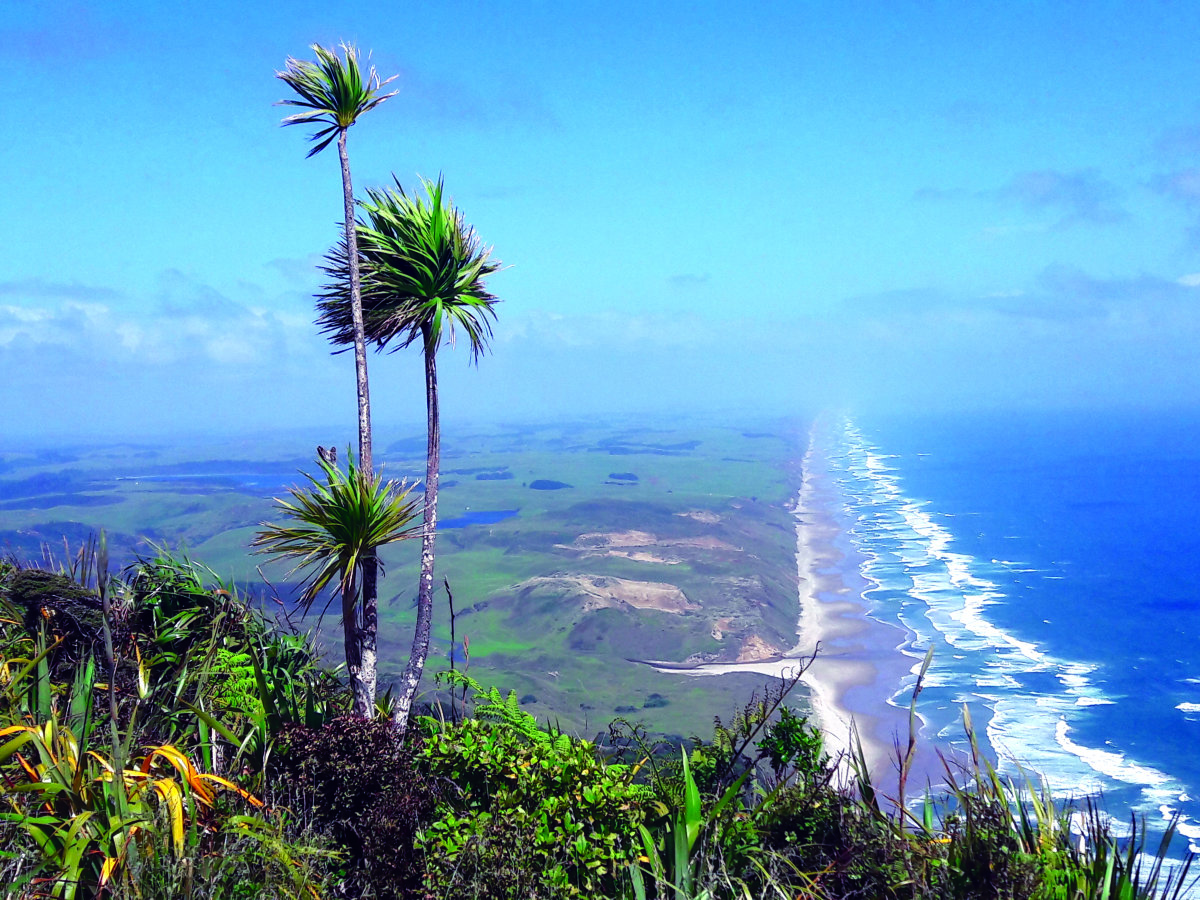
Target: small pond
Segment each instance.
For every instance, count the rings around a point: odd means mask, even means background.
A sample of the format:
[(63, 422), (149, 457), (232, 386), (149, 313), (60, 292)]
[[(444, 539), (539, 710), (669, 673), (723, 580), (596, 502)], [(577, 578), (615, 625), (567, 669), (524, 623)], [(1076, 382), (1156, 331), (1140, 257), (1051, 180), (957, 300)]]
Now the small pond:
[(443, 520), (438, 523), (439, 529), (450, 529), (461, 528), (473, 525), (483, 525), (494, 524), (508, 518), (518, 515), (519, 509), (510, 510), (470, 510), (460, 516)]

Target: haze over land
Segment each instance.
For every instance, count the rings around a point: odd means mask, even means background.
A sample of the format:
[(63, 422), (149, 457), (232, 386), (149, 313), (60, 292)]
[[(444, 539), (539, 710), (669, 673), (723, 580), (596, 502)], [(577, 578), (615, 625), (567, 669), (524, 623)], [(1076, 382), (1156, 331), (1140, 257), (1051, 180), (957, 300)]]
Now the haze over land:
[[(342, 213), (337, 166), (279, 123), (287, 89), (271, 75), (314, 43), (356, 42), (400, 91), (349, 133), (356, 191), (442, 173), (457, 205), (507, 267), (488, 283), (502, 301), (491, 351), (474, 370), (463, 347), (441, 355), (444, 473), (438, 575), (453, 583), (463, 630), (450, 636), (447, 609), (435, 623), (434, 655), (445, 661), (473, 641), (474, 672), (517, 690), (528, 708), (583, 729), (614, 715), (646, 715), (672, 734), (731, 706), (746, 684), (652, 671), (642, 663), (774, 666), (797, 634), (843, 668), (813, 692), (835, 723), (863, 713), (883, 748), (913, 660), (938, 647), (925, 703), (933, 741), (958, 731), (959, 695), (970, 690), (993, 748), (1020, 747), (1062, 785), (1102, 787), (1127, 808), (1183, 812), (1200, 843), (1195, 740), (1194, 552), (1165, 552), (1192, 531), (1196, 399), (1200, 390), (1200, 107), (1194, 46), (1200, 7), (1124, 3), (975, 7), (881, 4), (634, 4), (444, 5), (208, 3), (202, 13), (152, 5), (13, 1), (0, 14), (10, 50), (0, 62), (9, 91), (0, 223), (0, 380), (12, 409), (0, 434), (0, 550), (36, 551), (101, 529), (130, 556), (146, 537), (189, 548), (221, 574), (254, 581), (246, 552), (270, 505), (319, 444), (352, 445), (353, 367), (315, 332), (312, 296)], [(424, 394), (418, 352), (370, 359), (378, 456), (395, 476), (422, 472)], [(415, 544), (388, 552), (381, 674), (394, 680), (410, 630)], [(1147, 631), (1127, 659), (1109, 645), (1125, 614)], [(824, 441), (800, 465), (813, 412), (832, 406)], [(900, 429), (878, 431), (879, 412), (902, 412)], [(1156, 627), (1185, 639), (1171, 652)]]
[[(356, 41), (401, 91), (351, 131), (349, 147), (357, 189), (444, 172), (449, 192), (508, 268), (492, 284), (502, 300), (493, 352), (475, 372), (460, 351), (442, 363), (447, 420), (620, 412), (756, 410), (786, 414), (837, 403), (873, 408), (1171, 405), (1190, 402), (1200, 387), (1200, 95), (1194, 49), (1200, 6), (1121, 3), (973, 7), (864, 4), (679, 4), (339, 5), (211, 2), (201, 15), (161, 4), (13, 0), (1, 14), (8, 41), (0, 72), (9, 87), (0, 224), (0, 381), (19, 406), (5, 427), (8, 436), (65, 433), (133, 434), (185, 429), (225, 432), (290, 425), (353, 422), (352, 365), (314, 333), (312, 298), (319, 255), (335, 241), (341, 212), (336, 161), (327, 154), (307, 160), (301, 135), (278, 127), (285, 90), (271, 75), (314, 42)], [(372, 358), (377, 423), (419, 420), (423, 410), (418, 353)]]

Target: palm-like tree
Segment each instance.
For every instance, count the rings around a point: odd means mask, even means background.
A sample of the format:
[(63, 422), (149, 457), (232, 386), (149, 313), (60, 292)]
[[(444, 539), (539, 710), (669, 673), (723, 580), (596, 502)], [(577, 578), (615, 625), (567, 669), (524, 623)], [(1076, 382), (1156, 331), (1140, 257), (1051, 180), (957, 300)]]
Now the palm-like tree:
[[(296, 561), (293, 572), (306, 570), (300, 601), (306, 613), (324, 589), (331, 587), (341, 600), (347, 667), (352, 673), (364, 669), (362, 630), (366, 618), (365, 573), (368, 565), (376, 565), (378, 547), (416, 536), (419, 499), (410, 498), (411, 485), (388, 481), (357, 467), (351, 454), (346, 473), (323, 457), (318, 462), (325, 474), (324, 482), (306, 474), (312, 488), (290, 488), (291, 500), (276, 499), (279, 510), (294, 520), (287, 524), (263, 523), (252, 544), (258, 552)], [(366, 717), (373, 714), (375, 699), (374, 684), (367, 685), (363, 679), (351, 677), (355, 714)]]
[[(501, 267), (449, 199), (439, 181), (422, 180), (425, 197), (407, 195), (397, 181), (395, 189), (368, 190), (368, 199), (359, 203), (366, 216), (358, 225), (358, 252), (361, 256), (363, 317), (366, 336), (381, 349), (390, 345), (393, 351), (419, 342), (424, 355), (427, 408), (427, 467), (418, 609), (412, 653), (403, 673), (394, 715), (397, 725), (403, 729), (423, 671), (429, 644), (433, 603), (435, 543), (440, 449), (440, 425), (436, 358), (439, 347), (460, 333), (468, 340), (472, 363), (477, 363), (491, 337), (497, 299), (485, 289), (484, 280)], [(355, 252), (344, 242), (329, 255), (326, 270), (332, 280), (319, 299), (319, 323), (334, 344), (348, 344), (354, 339), (348, 283)]]
[[(282, 125), (315, 125), (318, 129), (310, 136), (315, 145), (307, 155), (312, 158), (336, 139), (341, 169), (344, 207), (344, 238), (349, 248), (349, 295), (355, 356), (358, 422), (359, 466), (368, 479), (374, 473), (369, 389), (356, 242), (353, 189), (346, 145), (348, 129), (364, 114), (397, 93), (380, 94), (379, 90), (397, 76), (381, 81), (373, 66), (363, 77), (355, 46), (342, 44), (342, 58), (333, 50), (317, 45), (311, 46), (317, 61), (286, 60), (284, 70), (275, 74), (297, 94), (295, 98), (279, 101), (284, 105), (300, 107), (303, 111), (284, 118)], [(373, 708), (376, 678), (377, 604), (378, 565), (373, 550), (362, 566), (363, 621), (359, 639), (362, 645), (354, 655), (358, 664), (346, 660), (352, 686), (360, 682), (372, 699), (368, 711)]]

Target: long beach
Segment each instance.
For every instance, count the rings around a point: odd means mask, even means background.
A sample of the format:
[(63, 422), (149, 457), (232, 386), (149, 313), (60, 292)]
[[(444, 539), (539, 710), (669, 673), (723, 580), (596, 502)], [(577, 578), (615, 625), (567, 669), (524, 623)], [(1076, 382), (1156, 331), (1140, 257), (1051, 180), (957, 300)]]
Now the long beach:
[(805, 458), (803, 480), (795, 509), (800, 607), (798, 647), (819, 652), (803, 679), (810, 689), (814, 714), (824, 733), (829, 754), (848, 754), (855, 731), (876, 784), (884, 787), (895, 782), (897, 742), (907, 742), (908, 712), (888, 702), (912, 669), (913, 660), (898, 649), (908, 636), (901, 628), (873, 618), (862, 591), (869, 585), (862, 580), (854, 553), (833, 512), (839, 505), (833, 483), (819, 467), (811, 446)]
[[(781, 658), (739, 663), (714, 663), (691, 667), (663, 667), (663, 671), (700, 676), (733, 673), (754, 673), (783, 678), (795, 672), (816, 649), (817, 655), (801, 676), (810, 693), (813, 716), (824, 735), (826, 751), (834, 758), (841, 757), (843, 775), (848, 774), (850, 752), (856, 736), (876, 785), (888, 794), (896, 782), (898, 746), (908, 743), (908, 710), (888, 702), (911, 674), (915, 660), (899, 651), (909, 636), (903, 628), (874, 619), (862, 592), (870, 585), (862, 579), (856, 556), (833, 511), (841, 507), (833, 483), (820, 466), (810, 445), (803, 464), (803, 479), (793, 514), (796, 523), (799, 608), (796, 645)], [(923, 787), (926, 776), (936, 776), (936, 760), (926, 747), (914, 773)]]

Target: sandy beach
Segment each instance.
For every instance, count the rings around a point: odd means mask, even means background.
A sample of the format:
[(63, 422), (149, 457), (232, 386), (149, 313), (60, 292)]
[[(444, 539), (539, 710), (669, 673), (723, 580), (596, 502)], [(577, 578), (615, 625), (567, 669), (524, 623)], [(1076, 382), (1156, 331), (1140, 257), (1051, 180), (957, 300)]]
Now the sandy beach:
[(830, 755), (847, 754), (856, 732), (875, 782), (884, 788), (895, 780), (898, 744), (907, 742), (908, 712), (888, 702), (911, 671), (914, 661), (898, 650), (908, 637), (902, 628), (873, 619), (862, 593), (866, 586), (832, 510), (837, 502), (830, 483), (817, 471), (811, 450), (804, 460), (804, 478), (794, 513), (797, 525), (797, 559), (800, 599), (798, 647), (818, 656), (803, 677), (811, 692), (814, 714), (823, 729)]
[[(814, 716), (825, 737), (827, 752), (834, 758), (842, 757), (842, 774), (849, 774), (846, 762), (856, 733), (877, 787), (888, 793), (896, 783), (898, 745), (908, 743), (908, 710), (889, 703), (918, 662), (898, 650), (908, 637), (902, 628), (873, 619), (862, 591), (870, 585), (859, 574), (858, 563), (833, 512), (838, 502), (832, 486), (809, 452), (804, 462), (804, 478), (794, 511), (797, 535), (797, 561), (800, 608), (796, 646), (781, 658), (756, 662), (711, 664), (685, 669), (671, 667), (674, 673), (698, 675), (751, 672), (779, 677), (792, 674), (815, 650), (818, 654), (801, 678), (808, 688)], [(924, 786), (926, 775), (936, 771), (932, 761), (924, 753), (912, 778), (913, 786)]]

